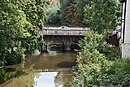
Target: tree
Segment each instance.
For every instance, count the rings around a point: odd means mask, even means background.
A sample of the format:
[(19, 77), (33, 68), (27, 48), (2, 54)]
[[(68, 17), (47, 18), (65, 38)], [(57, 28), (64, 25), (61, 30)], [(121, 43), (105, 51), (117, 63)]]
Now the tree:
[(62, 25), (71, 26), (84, 26), (83, 20), (84, 16), (84, 10), (83, 10), (86, 4), (87, 4), (91, 1), (89, 0), (60, 0), (61, 2), (61, 23)]
[(78, 26), (83, 26), (81, 25), (86, 26), (87, 26), (87, 24), (85, 25), (83, 20), (84, 18), (84, 8), (86, 4), (87, 6), (88, 2), (89, 4), (91, 0), (76, 0), (76, 6), (75, 4), (76, 12), (76, 19), (78, 23)]
[(43, 24), (51, 26), (52, 25), (56, 25), (54, 26), (59, 25), (60, 25), (60, 2), (58, 2), (58, 0), (57, 1), (57, 4), (56, 2), (54, 3), (50, 3), (45, 6), (45, 12), (44, 16), (45, 15), (44, 17), (45, 23)]
[(75, 0), (61, 0), (61, 25), (70, 26), (76, 26), (77, 24), (76, 19), (76, 15), (75, 2), (76, 4)]
[(84, 10), (85, 14), (85, 18), (84, 19), (85, 23), (89, 24), (89, 25), (91, 28), (92, 29), (100, 33), (103, 33), (109, 31), (110, 29), (114, 29), (117, 24), (119, 24), (120, 16), (120, 4), (118, 0), (91, 0), (91, 2), (87, 5), (85, 6)]
[(40, 37), (39, 30), (42, 29), (43, 25), (43, 7), (45, 2), (42, 0), (1, 0), (0, 3), (0, 42), (0, 65), (5, 64), (12, 64), (20, 62), (25, 55), (30, 54), (38, 47), (38, 44), (41, 44), (41, 40), (42, 40)]

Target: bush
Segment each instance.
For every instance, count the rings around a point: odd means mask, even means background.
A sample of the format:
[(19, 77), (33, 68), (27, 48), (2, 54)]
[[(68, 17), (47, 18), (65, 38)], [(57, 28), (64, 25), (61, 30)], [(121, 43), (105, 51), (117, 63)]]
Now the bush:
[(0, 83), (2, 83), (7, 80), (13, 77), (17, 76), (17, 72), (16, 69), (15, 69), (9, 68), (11, 69), (0, 69)]
[(130, 85), (130, 60), (124, 59), (121, 59), (114, 61), (108, 71), (108, 76), (111, 84), (116, 85), (120, 85), (122, 87), (129, 87)]
[(77, 57), (77, 65), (75, 71), (75, 77), (72, 86), (75, 87), (105, 87), (107, 86), (112, 87), (119, 86), (128, 87), (130, 84), (129, 82), (130, 78), (130, 60), (124, 60), (120, 59), (120, 57), (119, 52), (120, 54), (119, 48), (116, 48), (116, 49), (111, 46), (107, 44), (103, 36), (93, 32), (94, 31), (92, 31), (85, 34), (86, 36), (84, 39), (79, 42), (79, 44), (80, 48), (81, 48)]
[(76, 77), (75, 76), (73, 87), (81, 87), (88, 86), (86, 87), (92, 86), (96, 86), (105, 85), (107, 84), (103, 84), (103, 82), (106, 77), (106, 72), (109, 62), (105, 56), (105, 55), (99, 52), (98, 48), (100, 45), (101, 44), (106, 44), (103, 40), (103, 36), (95, 33), (92, 31), (90, 32), (89, 32), (85, 34), (87, 36), (84, 39), (79, 42), (79, 47), (80, 45), (81, 49), (79, 53), (79, 56), (77, 58), (77, 69), (75, 73)]

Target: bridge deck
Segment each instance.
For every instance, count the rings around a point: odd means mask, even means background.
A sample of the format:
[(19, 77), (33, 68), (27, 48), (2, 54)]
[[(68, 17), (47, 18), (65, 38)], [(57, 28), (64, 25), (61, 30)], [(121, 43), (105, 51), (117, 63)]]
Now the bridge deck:
[(84, 28), (70, 27), (71, 28), (66, 27), (68, 28), (64, 27), (65, 28), (59, 27), (48, 27), (47, 29), (45, 26), (42, 32), (43, 35), (65, 35), (70, 36), (68, 35), (75, 36), (73, 35), (78, 36), (84, 36), (84, 32), (89, 31), (89, 28)]

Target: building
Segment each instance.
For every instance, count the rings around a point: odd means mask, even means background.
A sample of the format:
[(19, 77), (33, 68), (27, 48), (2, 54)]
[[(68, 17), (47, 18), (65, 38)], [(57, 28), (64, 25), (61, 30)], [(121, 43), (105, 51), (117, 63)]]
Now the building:
[(121, 0), (123, 4), (123, 12), (122, 10), (123, 15), (122, 18), (123, 16), (122, 27), (122, 40), (121, 38), (122, 42), (121, 44), (122, 54), (122, 58), (130, 58), (130, 0)]

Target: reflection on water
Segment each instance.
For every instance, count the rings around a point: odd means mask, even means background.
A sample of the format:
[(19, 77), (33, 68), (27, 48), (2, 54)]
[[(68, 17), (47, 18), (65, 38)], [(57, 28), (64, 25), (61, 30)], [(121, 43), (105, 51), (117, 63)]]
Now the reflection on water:
[(55, 87), (55, 82), (54, 84), (55, 77), (57, 74), (57, 72), (51, 72), (45, 73), (47, 72), (43, 72), (39, 73), (39, 76), (34, 78), (34, 87)]
[(0, 87), (71, 87), (71, 83), (73, 79), (72, 65), (73, 67), (75, 64), (75, 62), (76, 54), (72, 53), (56, 53), (50, 54), (44, 53), (37, 56), (32, 56), (28, 57), (25, 64), (24, 63), (25, 68), (33, 65), (33, 69), (27, 68), (29, 69), (25, 69), (25, 71), (28, 71), (28, 74), (23, 75), (16, 78), (11, 79), (4, 83), (0, 85)]
[(67, 73), (59, 72), (46, 72), (48, 73), (44, 72), (40, 72), (42, 73), (39, 73), (39, 76), (34, 78), (34, 87), (70, 87), (71, 85), (70, 81), (71, 82), (73, 79), (72, 80), (73, 76), (72, 78), (73, 74), (70, 72), (65, 72)]

